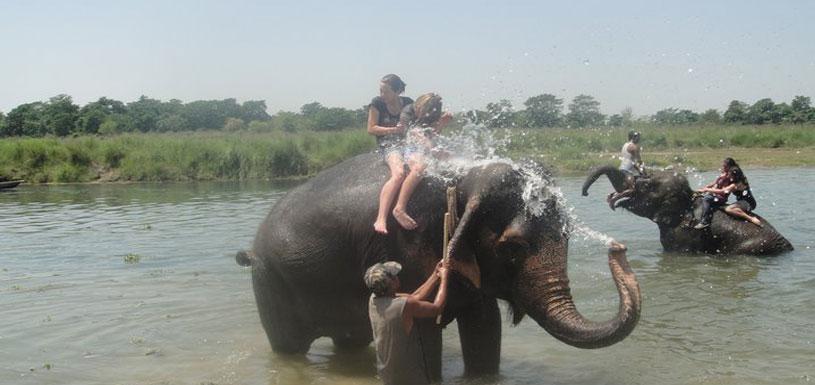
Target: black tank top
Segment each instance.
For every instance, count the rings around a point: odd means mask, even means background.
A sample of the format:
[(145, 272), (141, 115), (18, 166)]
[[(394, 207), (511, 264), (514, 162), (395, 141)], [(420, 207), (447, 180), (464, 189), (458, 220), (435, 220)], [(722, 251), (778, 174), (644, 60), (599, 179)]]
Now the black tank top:
[[(378, 118), (377, 125), (384, 127), (394, 127), (398, 124), (400, 119), (401, 109), (395, 114), (390, 113), (384, 100), (381, 96), (378, 96), (373, 98), (369, 106), (376, 109), (378, 112)], [(403, 134), (390, 134), (375, 137), (380, 148), (393, 146), (403, 142), (405, 135)], [(413, 100), (408, 97), (401, 96), (400, 99), (403, 107), (412, 104)]]

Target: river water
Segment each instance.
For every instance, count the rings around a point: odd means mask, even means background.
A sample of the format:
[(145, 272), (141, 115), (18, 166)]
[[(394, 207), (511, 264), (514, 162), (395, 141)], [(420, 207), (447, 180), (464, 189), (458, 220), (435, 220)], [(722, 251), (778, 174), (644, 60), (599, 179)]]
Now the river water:
[[(376, 384), (373, 349), (356, 354), (335, 354), (329, 339), (319, 339), (305, 357), (283, 357), (271, 352), (256, 311), (249, 271), (233, 262), (235, 251), (248, 247), (263, 216), (288, 187), (261, 183), (169, 184), (25, 186), (0, 193), (0, 384)], [(782, 384), (810, 383), (815, 375), (815, 224), (814, 215), (815, 168), (781, 170), (750, 170), (749, 175), (762, 213), (793, 243), (796, 251), (772, 258), (739, 257), (719, 258), (663, 252), (653, 223), (623, 211), (611, 212), (603, 201), (609, 182), (597, 182), (588, 198), (578, 196), (582, 179), (562, 178), (558, 182), (577, 219), (589, 228), (610, 235), (629, 246), (629, 258), (644, 294), (641, 323), (624, 342), (599, 350), (579, 350), (557, 341), (528, 318), (515, 328), (505, 322), (501, 376), (473, 381), (460, 378), (462, 366), (455, 324), (445, 330), (444, 384)], [(572, 238), (569, 273), (576, 302), (582, 313), (597, 320), (614, 315), (618, 299), (606, 263), (604, 246), (599, 239), (577, 235)], [(713, 174), (707, 173), (689, 178), (694, 186), (713, 179)]]

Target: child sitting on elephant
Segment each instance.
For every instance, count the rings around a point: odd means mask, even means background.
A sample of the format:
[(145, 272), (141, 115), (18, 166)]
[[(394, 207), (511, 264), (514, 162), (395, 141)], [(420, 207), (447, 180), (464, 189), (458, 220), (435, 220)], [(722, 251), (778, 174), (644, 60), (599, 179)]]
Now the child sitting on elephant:
[(407, 129), (407, 143), (404, 150), (404, 155), (410, 170), (401, 187), (396, 204), (392, 212), (399, 225), (408, 230), (416, 229), (417, 223), (406, 213), (406, 206), (413, 192), (422, 178), (426, 165), (426, 158), (434, 149), (434, 141), (441, 131), (452, 119), (452, 115), (448, 112), (442, 112), (442, 98), (434, 93), (428, 93), (418, 97), (414, 103), (404, 107), (401, 114), (399, 126)]

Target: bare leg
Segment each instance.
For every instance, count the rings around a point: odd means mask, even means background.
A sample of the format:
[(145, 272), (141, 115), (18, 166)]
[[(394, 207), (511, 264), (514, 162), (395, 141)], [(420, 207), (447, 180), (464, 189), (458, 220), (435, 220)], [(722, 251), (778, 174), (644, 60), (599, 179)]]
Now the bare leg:
[(763, 227), (760, 220), (756, 217), (752, 216), (745, 212), (739, 207), (728, 206), (724, 209), (726, 213), (732, 216), (741, 218), (746, 220), (758, 226)]
[(397, 202), (393, 210), (393, 214), (399, 224), (404, 228), (408, 230), (412, 230), (416, 228), (418, 224), (406, 213), (406, 206), (413, 192), (421, 180), (426, 166), (425, 161), (423, 156), (419, 154), (415, 154), (407, 161), (411, 171), (405, 179), (400, 190)]
[(387, 234), (387, 215), (399, 189), (404, 180), (404, 163), (401, 156), (398, 152), (394, 152), (388, 155), (386, 161), (390, 169), (391, 176), (388, 181), (384, 184), (379, 197), (379, 205), (377, 217), (374, 226), (375, 232), (383, 234)]

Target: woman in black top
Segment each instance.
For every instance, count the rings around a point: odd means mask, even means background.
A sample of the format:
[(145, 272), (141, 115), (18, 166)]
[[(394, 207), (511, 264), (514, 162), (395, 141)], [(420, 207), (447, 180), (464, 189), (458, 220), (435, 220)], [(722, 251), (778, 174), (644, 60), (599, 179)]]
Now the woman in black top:
[(405, 177), (404, 168), (405, 163), (402, 153), (405, 136), (405, 128), (398, 125), (401, 112), (404, 107), (413, 103), (412, 99), (400, 95), (405, 89), (405, 84), (397, 75), (387, 74), (380, 82), (380, 96), (373, 98), (368, 110), (368, 120), (367, 129), (369, 134), (377, 136), (378, 152), (382, 154), (390, 169), (390, 177), (383, 187), (380, 194), (378, 214), (374, 224), (374, 231), (383, 234), (387, 234), (387, 216)]
[(753, 196), (747, 179), (739, 167), (730, 168), (730, 174), (734, 187), (732, 192), (736, 198), (736, 202), (725, 207), (724, 211), (731, 216), (742, 218), (758, 226), (762, 226), (760, 219), (755, 216), (748, 214), (754, 210), (756, 206), (756, 202)]

